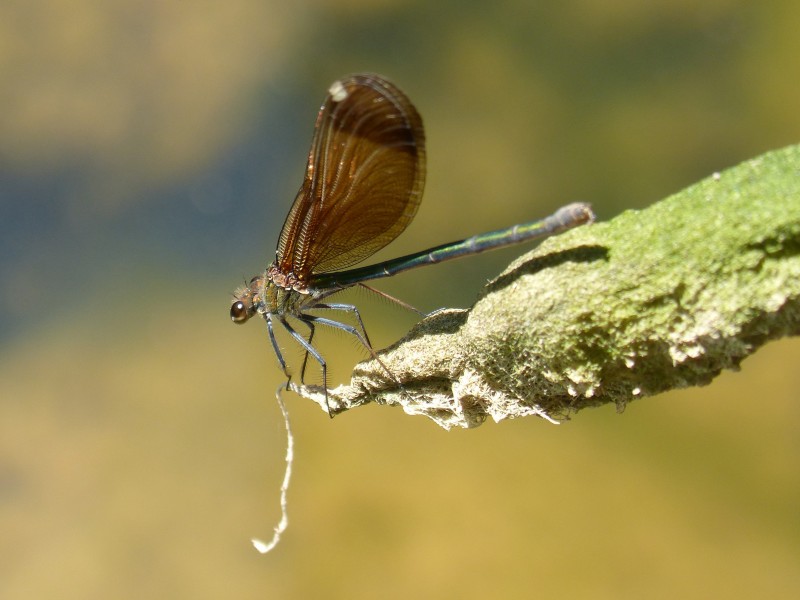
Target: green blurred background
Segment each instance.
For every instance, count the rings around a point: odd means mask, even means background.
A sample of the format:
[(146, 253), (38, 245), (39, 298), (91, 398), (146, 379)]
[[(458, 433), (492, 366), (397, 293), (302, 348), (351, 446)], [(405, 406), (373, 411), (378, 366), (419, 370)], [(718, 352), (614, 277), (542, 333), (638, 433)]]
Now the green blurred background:
[[(290, 527), (277, 551), (263, 558), (250, 547), (249, 537), (267, 538), (276, 520), (286, 434), (272, 393), (281, 378), (262, 323), (234, 328), (228, 317), (231, 290), (266, 266), (302, 174), (317, 109), (331, 81), (351, 71), (382, 72), (408, 93), (425, 119), (430, 159), (425, 201), (410, 228), (379, 259), (544, 215), (570, 200), (591, 200), (601, 219), (656, 201), (714, 172), (766, 151), (800, 141), (800, 4), (791, 0), (493, 2), (205, 0), (44, 0), (0, 3), (0, 598), (470, 598), (497, 597), (629, 598), (800, 597), (800, 437), (797, 433), (800, 343), (792, 339), (771, 344), (711, 385), (634, 402), (621, 417), (611, 407), (585, 412), (560, 427), (532, 418), (447, 434), (426, 420), (374, 405), (330, 421), (315, 405), (287, 395), (296, 434), (296, 468), (290, 495)], [(483, 282), (523, 250), (518, 248), (407, 274), (378, 286), (423, 309), (471, 305)], [(413, 323), (413, 317), (363, 294), (357, 300), (379, 345), (392, 342)], [(323, 341), (340, 380), (363, 355), (346, 336), (330, 334)]]

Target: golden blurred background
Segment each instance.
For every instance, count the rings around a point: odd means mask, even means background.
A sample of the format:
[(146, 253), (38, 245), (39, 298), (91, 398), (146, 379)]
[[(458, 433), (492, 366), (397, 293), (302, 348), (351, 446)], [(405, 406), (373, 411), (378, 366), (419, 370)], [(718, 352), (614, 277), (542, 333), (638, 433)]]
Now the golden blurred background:
[[(573, 598), (794, 598), (800, 595), (800, 438), (797, 434), (800, 342), (788, 339), (771, 344), (711, 385), (634, 402), (621, 417), (610, 407), (581, 413), (561, 427), (531, 419), (448, 433), (392, 408), (368, 407), (331, 420), (314, 405), (287, 394), (297, 440), (288, 532), (272, 555), (259, 556), (248, 538), (268, 538), (276, 521), (286, 435), (272, 392), (282, 379), (262, 323), (236, 328), (229, 322), (230, 291), (270, 262), (281, 224), (301, 180), (316, 111), (330, 82), (346, 73), (372, 70), (393, 79), (415, 102), (426, 122), (429, 162), (425, 201), (409, 231), (376, 258), (385, 258), (540, 216), (569, 201), (591, 200), (602, 219), (658, 200), (718, 170), (800, 140), (800, 6), (797, 2), (572, 0), (565, 2), (346, 1), (11, 0), (0, 8), (0, 598)], [(525, 249), (516, 248), (399, 276), (378, 286), (426, 311), (443, 306), (470, 306), (484, 281)], [(365, 295), (358, 298), (373, 337), (383, 345), (401, 337), (414, 318)], [(340, 380), (363, 355), (345, 335), (322, 340)]]

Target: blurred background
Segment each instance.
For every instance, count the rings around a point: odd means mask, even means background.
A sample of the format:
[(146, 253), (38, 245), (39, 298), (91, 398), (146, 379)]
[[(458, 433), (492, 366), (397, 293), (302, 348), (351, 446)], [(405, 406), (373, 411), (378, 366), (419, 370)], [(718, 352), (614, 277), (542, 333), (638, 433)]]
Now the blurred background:
[[(229, 323), (230, 292), (270, 262), (281, 225), (302, 177), (316, 112), (331, 81), (352, 71), (380, 72), (397, 83), (414, 100), (426, 123), (429, 163), (425, 199), (414, 223), (379, 259), (535, 218), (573, 200), (592, 201), (601, 219), (650, 204), (714, 172), (800, 140), (800, 6), (797, 2), (569, 0), (565, 2), (195, 0), (42, 0), (0, 3), (0, 598), (435, 598), (530, 597), (607, 598), (795, 598), (800, 594), (800, 443), (797, 435), (800, 341), (775, 341), (711, 385), (633, 402), (621, 417), (610, 407), (584, 412), (559, 427), (533, 418), (451, 433), (387, 407), (369, 406), (331, 421), (316, 405), (287, 394), (296, 436), (296, 466), (290, 494), (290, 527), (277, 551), (260, 557), (247, 540), (268, 537), (279, 517), (278, 490), (284, 469), (285, 435), (273, 392), (282, 379), (262, 322), (238, 328)], [(483, 283), (526, 248), (516, 248), (402, 275), (377, 286), (425, 310), (472, 304)], [(377, 346), (393, 342), (413, 324), (414, 316), (363, 293), (357, 299)], [(322, 342), (339, 381), (363, 355), (346, 336), (329, 334)]]

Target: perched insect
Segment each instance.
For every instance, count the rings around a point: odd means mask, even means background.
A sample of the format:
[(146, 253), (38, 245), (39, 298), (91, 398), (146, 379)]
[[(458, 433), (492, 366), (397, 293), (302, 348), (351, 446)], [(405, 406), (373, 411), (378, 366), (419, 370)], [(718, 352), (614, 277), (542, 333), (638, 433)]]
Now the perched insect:
[[(248, 285), (236, 291), (230, 314), (234, 323), (243, 323), (257, 313), (265, 319), (272, 344), (283, 372), (291, 377), (275, 336), (273, 323), (278, 322), (306, 351), (299, 377), (302, 383), (309, 354), (320, 364), (327, 406), (327, 363), (312, 343), (317, 325), (327, 325), (344, 331), (355, 337), (394, 379), (392, 373), (380, 360), (370, 342), (358, 309), (354, 305), (328, 302), (328, 297), (355, 284), (371, 289), (363, 282), (389, 276), (417, 267), (543, 237), (592, 221), (594, 217), (589, 204), (578, 203), (565, 206), (545, 219), (479, 235), (370, 266), (345, 270), (369, 257), (395, 239), (413, 219), (420, 203), (425, 179), (425, 141), (422, 120), (410, 100), (396, 86), (375, 74), (354, 74), (332, 83), (318, 115), (304, 180), (281, 230), (275, 260), (262, 275), (254, 277)], [(356, 326), (312, 314), (311, 310), (345, 311), (353, 315)], [(295, 329), (290, 319), (308, 328), (307, 336)]]

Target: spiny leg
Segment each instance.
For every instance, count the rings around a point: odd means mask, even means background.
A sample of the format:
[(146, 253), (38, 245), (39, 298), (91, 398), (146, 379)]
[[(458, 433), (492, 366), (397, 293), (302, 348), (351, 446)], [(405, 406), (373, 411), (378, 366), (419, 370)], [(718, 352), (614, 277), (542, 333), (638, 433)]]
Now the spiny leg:
[[(307, 341), (309, 345), (313, 345), (312, 343), (315, 332), (315, 328), (314, 324), (300, 318), (300, 322), (304, 323), (309, 328), (310, 332)], [(307, 350), (304, 352), (304, 356), (300, 373), (300, 382), (303, 383), (309, 355), (309, 353)]]
[(414, 312), (423, 317), (427, 316), (426, 314), (413, 306), (387, 293), (363, 283), (358, 283), (357, 285), (369, 291), (378, 295), (395, 304), (412, 312)]
[(287, 377), (291, 377), (287, 370), (287, 366), (282, 354), (274, 333), (272, 321), (268, 314), (265, 319), (268, 329), (268, 334), (276, 356), (279, 362), (280, 366), (284, 373)]
[(291, 378), (291, 374), (288, 372), (287, 365), (281, 351), (274, 333), (272, 321), (269, 315), (265, 315), (265, 319), (267, 324), (269, 337), (275, 354), (282, 370), (287, 379), (285, 387), (288, 391)]
[(356, 306), (350, 304), (340, 303), (318, 303), (313, 306), (313, 309), (323, 309), (338, 310), (346, 312), (350, 312), (354, 314), (366, 342), (366, 346), (372, 349), (372, 345), (370, 341), (365, 327), (359, 311)]
[[(388, 368), (379, 357), (366, 338), (353, 326), (326, 318), (304, 314), (302, 320), (307, 320), (337, 328), (353, 335), (368, 351), (373, 359), (383, 368), (393, 381), (402, 387), (402, 383)], [(336, 305), (327, 305), (331, 307)]]
[[(327, 363), (318, 351), (298, 332), (282, 317), (277, 317), (283, 326), (287, 331), (305, 350), (307, 355), (309, 354), (314, 357), (321, 366), (322, 374), (322, 382), (324, 393), (326, 409), (330, 417), (334, 417), (331, 412), (328, 398), (327, 381)], [(304, 315), (301, 321), (305, 322), (308, 315)]]

